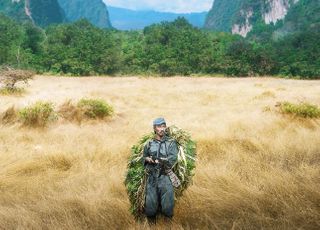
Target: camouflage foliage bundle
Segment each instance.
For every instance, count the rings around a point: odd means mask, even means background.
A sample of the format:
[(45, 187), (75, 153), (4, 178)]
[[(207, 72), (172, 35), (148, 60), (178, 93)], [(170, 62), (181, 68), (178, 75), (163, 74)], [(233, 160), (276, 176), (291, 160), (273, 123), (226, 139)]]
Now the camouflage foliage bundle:
[[(154, 134), (150, 132), (150, 134), (143, 136), (137, 144), (132, 147), (131, 151), (131, 155), (129, 159), (127, 172), (126, 176), (125, 183), (131, 206), (130, 210), (134, 216), (138, 219), (142, 219), (144, 215), (145, 193), (147, 176), (143, 164), (143, 151), (144, 147), (150, 140), (154, 138)], [(173, 172), (177, 175), (181, 182), (181, 186), (175, 189), (175, 198), (179, 198), (190, 184), (193, 176), (193, 172), (195, 168), (196, 152), (196, 144), (191, 138), (190, 134), (179, 128), (175, 126), (171, 126), (166, 129), (166, 135), (170, 138), (175, 139), (178, 145), (178, 158), (177, 162), (173, 167)]]

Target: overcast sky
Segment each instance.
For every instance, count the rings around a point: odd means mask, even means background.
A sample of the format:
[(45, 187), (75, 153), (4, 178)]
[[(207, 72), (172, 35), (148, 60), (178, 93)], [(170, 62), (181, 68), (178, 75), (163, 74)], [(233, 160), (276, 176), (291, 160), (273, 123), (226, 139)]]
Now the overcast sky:
[(107, 5), (119, 7), (136, 10), (152, 10), (166, 12), (187, 13), (192, 12), (196, 12), (209, 11), (213, 4), (213, 0), (103, 0)]

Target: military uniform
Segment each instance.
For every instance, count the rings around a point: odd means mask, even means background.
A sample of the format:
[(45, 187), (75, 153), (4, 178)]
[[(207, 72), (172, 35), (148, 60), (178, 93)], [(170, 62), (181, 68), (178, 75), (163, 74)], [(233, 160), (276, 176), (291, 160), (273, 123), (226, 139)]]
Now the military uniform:
[(166, 167), (171, 168), (177, 162), (178, 149), (176, 141), (173, 139), (169, 139), (166, 135), (160, 140), (153, 139), (145, 145), (143, 154), (144, 160), (144, 164), (148, 174), (146, 190), (145, 213), (147, 217), (154, 217), (159, 209), (161, 208), (161, 212), (168, 217), (173, 217), (174, 199), (174, 189), (169, 177), (166, 173), (163, 165), (161, 164), (150, 163), (145, 161), (145, 158), (148, 157), (167, 158), (168, 160)]

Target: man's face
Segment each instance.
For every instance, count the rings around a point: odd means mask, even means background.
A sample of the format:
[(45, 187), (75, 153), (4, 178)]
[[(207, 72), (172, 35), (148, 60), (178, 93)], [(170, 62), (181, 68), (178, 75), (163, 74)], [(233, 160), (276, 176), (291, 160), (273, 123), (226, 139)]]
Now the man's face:
[(154, 128), (155, 132), (159, 137), (163, 137), (165, 133), (166, 125), (167, 124), (162, 124), (160, 125), (155, 125)]

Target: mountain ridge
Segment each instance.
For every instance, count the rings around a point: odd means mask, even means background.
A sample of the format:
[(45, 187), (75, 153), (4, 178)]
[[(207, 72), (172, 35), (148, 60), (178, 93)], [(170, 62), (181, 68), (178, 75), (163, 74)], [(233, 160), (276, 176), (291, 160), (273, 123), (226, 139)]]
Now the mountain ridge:
[(39, 26), (46, 26), (55, 23), (61, 23), (65, 21), (64, 12), (60, 6), (57, 0), (1, 0), (0, 7), (0, 13), (2, 13), (21, 22), (30, 21), (35, 24)]
[(133, 10), (119, 7), (109, 6), (108, 7), (111, 22), (114, 27), (121, 30), (129, 30), (142, 29), (147, 26), (156, 23), (163, 21), (172, 21), (179, 17), (185, 17), (192, 25), (200, 28), (204, 26), (205, 19), (207, 12), (185, 13), (181, 13), (163, 12), (151, 10)]
[(107, 5), (101, 0), (58, 0), (58, 1), (60, 5), (64, 10), (66, 15), (67, 20), (70, 22), (76, 21), (83, 18), (87, 19), (89, 22), (98, 27), (103, 28), (111, 28), (112, 26), (109, 18), (109, 14)]
[(108, 10), (106, 4), (101, 0), (1, 0), (0, 5), (0, 12), (11, 18), (15, 19), (16, 21), (23, 22), (29, 21), (36, 25), (41, 27), (45, 27), (51, 24), (57, 24), (67, 22), (72, 22), (84, 18), (94, 25), (101, 28), (110, 28), (112, 27), (110, 22)]

